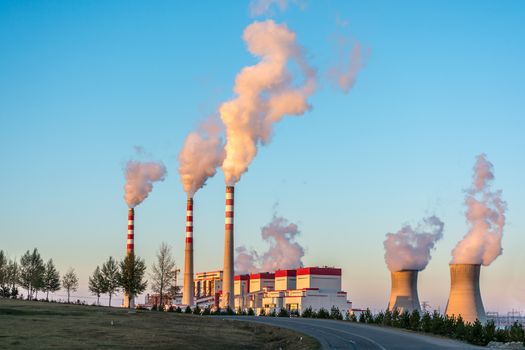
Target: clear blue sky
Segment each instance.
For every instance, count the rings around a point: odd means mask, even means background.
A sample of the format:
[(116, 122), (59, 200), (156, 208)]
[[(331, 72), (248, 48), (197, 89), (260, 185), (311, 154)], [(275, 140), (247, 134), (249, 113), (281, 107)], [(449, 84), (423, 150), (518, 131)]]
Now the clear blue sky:
[[(299, 224), (306, 265), (333, 265), (343, 267), (345, 289), (356, 306), (386, 307), (389, 290), (389, 274), (383, 259), (384, 233), (397, 231), (404, 224), (434, 213), (445, 222), (445, 234), (426, 270), (420, 274), (420, 298), (443, 310), (448, 295), (450, 251), (468, 229), (464, 221), (463, 190), (469, 186), (475, 156), (484, 151), (496, 168), (495, 188), (501, 188), (508, 205), (508, 221), (503, 240), (504, 254), (482, 272), (482, 289), (486, 310), (525, 309), (525, 239), (525, 190), (522, 182), (525, 171), (525, 4), (521, 1), (366, 1), (308, 1), (302, 10), (295, 6), (272, 17), (297, 33), (298, 39), (321, 74), (321, 87), (311, 100), (314, 109), (303, 117), (286, 119), (276, 127), (272, 144), (263, 148), (236, 188), (236, 245), (266, 249), (260, 238), (260, 228), (270, 220), (275, 202), (281, 215)], [(81, 277), (80, 295), (87, 295), (87, 276), (110, 255), (120, 258), (125, 254), (127, 208), (123, 198), (123, 166), (134, 154), (133, 146), (140, 145), (168, 167), (168, 176), (137, 209), (135, 250), (150, 266), (161, 241), (171, 244), (182, 269), (186, 199), (177, 172), (177, 156), (186, 134), (231, 97), (235, 75), (244, 66), (254, 63), (241, 38), (243, 30), (251, 21), (248, 2), (98, 1), (1, 1), (0, 8), (0, 247), (12, 257), (20, 257), (25, 250), (37, 247), (45, 258), (52, 257), (62, 271), (74, 266)], [(223, 176), (220, 171), (195, 197), (195, 263), (197, 271), (222, 268), (224, 194)], [(348, 96), (331, 87), (324, 75), (337, 58), (336, 35), (345, 35), (371, 49), (371, 55)], [(346, 27), (337, 26), (338, 21), (349, 21)]]

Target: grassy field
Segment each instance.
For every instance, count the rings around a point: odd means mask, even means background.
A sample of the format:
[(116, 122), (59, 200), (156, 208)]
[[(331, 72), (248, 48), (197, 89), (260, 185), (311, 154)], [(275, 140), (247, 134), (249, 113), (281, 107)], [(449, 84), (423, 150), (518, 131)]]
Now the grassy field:
[(285, 329), (257, 324), (225, 320), (219, 316), (199, 316), (161, 312), (127, 310), (103, 307), (73, 305), (0, 299), (0, 348), (31, 349), (51, 348), (58, 349), (91, 349), (96, 348), (127, 349), (131, 348), (186, 349), (319, 349), (319, 344), (313, 338)]

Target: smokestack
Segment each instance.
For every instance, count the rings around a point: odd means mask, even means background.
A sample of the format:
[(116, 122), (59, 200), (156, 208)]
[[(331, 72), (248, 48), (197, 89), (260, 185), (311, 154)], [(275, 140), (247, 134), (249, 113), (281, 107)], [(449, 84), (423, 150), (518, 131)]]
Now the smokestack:
[(464, 321), (473, 323), (477, 319), (483, 323), (486, 321), (486, 317), (479, 286), (480, 268), (480, 264), (450, 264), (451, 286), (449, 297), (445, 313), (449, 316), (455, 315), (457, 318), (460, 314)]
[[(127, 246), (126, 253), (127, 255), (134, 254), (134, 208), (129, 208), (128, 213), (128, 225)], [(124, 301), (123, 306), (126, 308), (134, 308), (134, 296), (130, 295), (124, 294)]]
[(128, 225), (127, 246), (127, 255), (128, 255), (134, 252), (134, 208), (129, 208), (128, 213)]
[(401, 313), (405, 311), (411, 312), (414, 310), (421, 312), (417, 289), (417, 284), (418, 270), (404, 270), (400, 271), (395, 271), (391, 272), (391, 294), (388, 306), (388, 310), (392, 311), (396, 309)]
[(224, 261), (222, 294), (222, 307), (225, 308), (229, 307), (234, 308), (234, 295), (233, 291), (234, 277), (234, 206), (234, 186), (227, 186), (226, 189), (225, 224)]
[(192, 306), (194, 303), (193, 274), (193, 198), (188, 198), (187, 202), (186, 223), (185, 253), (184, 281), (183, 298), (183, 304)]

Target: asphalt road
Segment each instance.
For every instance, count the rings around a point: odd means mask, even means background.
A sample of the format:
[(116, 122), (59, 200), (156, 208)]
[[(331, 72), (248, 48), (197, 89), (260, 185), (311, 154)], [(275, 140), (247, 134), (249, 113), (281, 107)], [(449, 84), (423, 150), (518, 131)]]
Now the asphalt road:
[(293, 318), (232, 316), (233, 319), (243, 321), (258, 322), (291, 329), (300, 332), (307, 334), (318, 339), (321, 344), (323, 349), (362, 349), (387, 350), (423, 349), (427, 350), (438, 349), (482, 349), (479, 347), (473, 346), (460, 342), (444, 338), (427, 335), (393, 328), (381, 327), (341, 321), (303, 318)]

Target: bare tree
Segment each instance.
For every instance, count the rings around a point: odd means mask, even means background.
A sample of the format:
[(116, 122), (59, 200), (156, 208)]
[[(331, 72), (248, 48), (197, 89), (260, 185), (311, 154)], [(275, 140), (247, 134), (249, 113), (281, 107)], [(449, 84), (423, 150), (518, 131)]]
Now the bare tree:
[(78, 278), (73, 268), (70, 268), (67, 273), (63, 276), (62, 280), (62, 284), (63, 288), (67, 290), (68, 299), (68, 303), (70, 303), (70, 292), (73, 291), (73, 292), (77, 291), (78, 287)]
[(171, 289), (175, 275), (175, 262), (173, 258), (171, 248), (166, 243), (162, 242), (157, 253), (157, 261), (152, 266), (152, 271), (150, 275), (151, 279), (151, 287), (154, 292), (159, 294), (159, 306), (163, 306), (163, 295)]
[(104, 280), (105, 288), (105, 293), (108, 293), (109, 297), (109, 306), (111, 306), (112, 295), (116, 294), (119, 290), (119, 268), (117, 262), (110, 256), (107, 261), (102, 265), (102, 269), (101, 273)]

